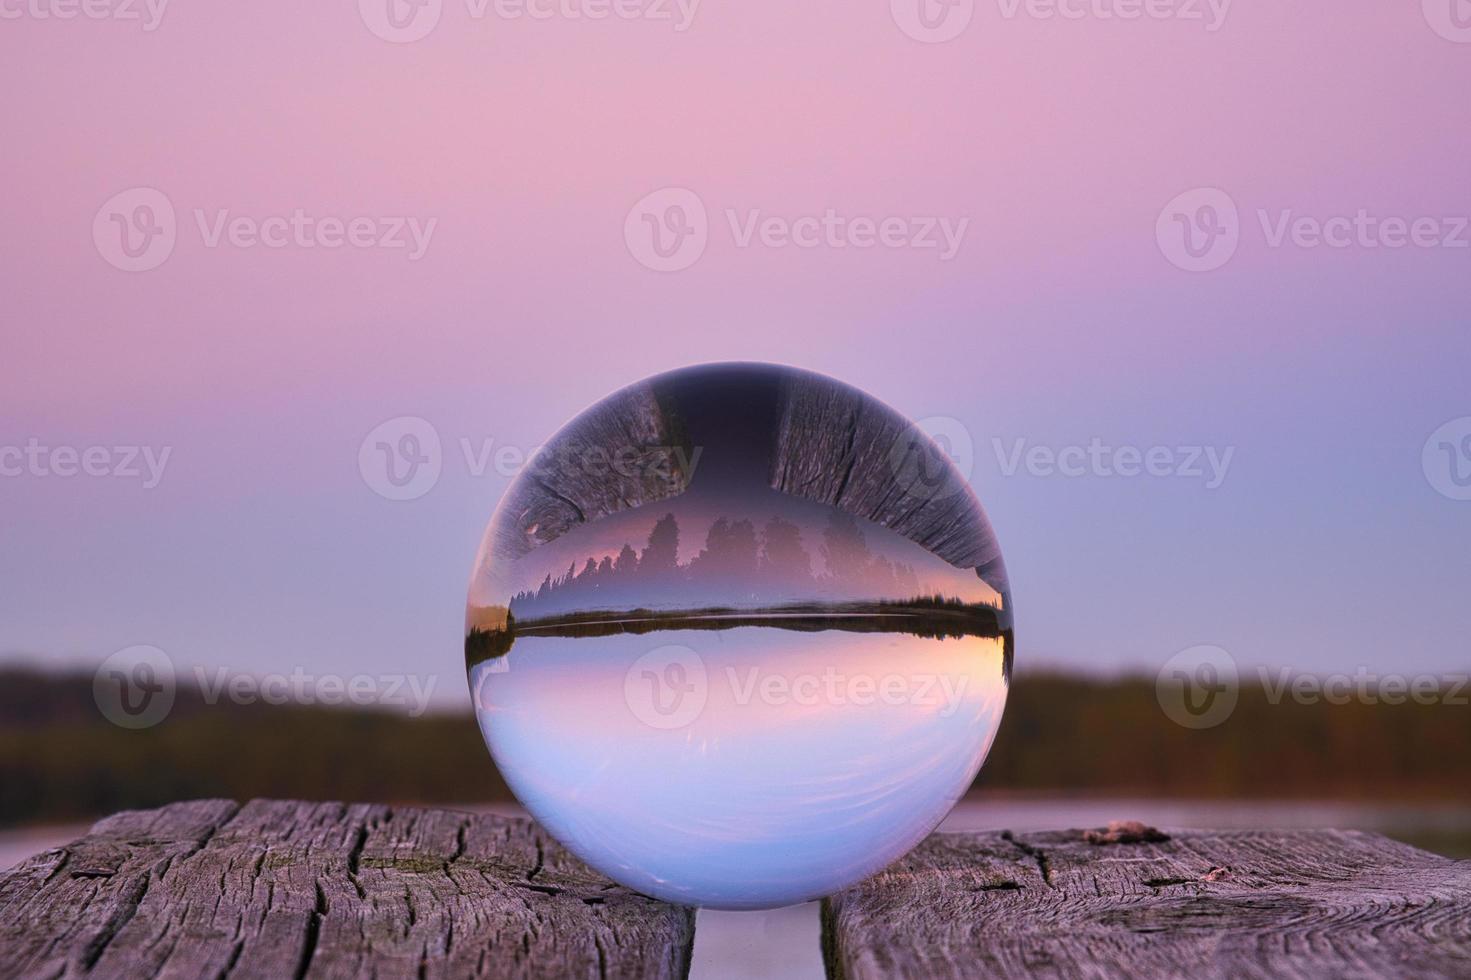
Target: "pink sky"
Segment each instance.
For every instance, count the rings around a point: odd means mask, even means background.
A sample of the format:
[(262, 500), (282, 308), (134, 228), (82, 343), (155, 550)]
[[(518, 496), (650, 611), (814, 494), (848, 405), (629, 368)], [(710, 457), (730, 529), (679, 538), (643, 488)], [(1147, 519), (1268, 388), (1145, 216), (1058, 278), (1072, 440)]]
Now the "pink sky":
[[(1084, 666), (1157, 663), (1194, 642), (1219, 642), (1247, 660), (1318, 668), (1387, 661), (1382, 645), (1352, 625), (1365, 582), (1407, 625), (1395, 660), (1440, 669), (1465, 664), (1467, 507), (1435, 494), (1419, 471), (1420, 444), (1445, 420), (1466, 415), (1468, 249), (1270, 248), (1256, 214), (1451, 216), (1469, 213), (1471, 45), (1438, 36), (1419, 3), (1232, 3), (1219, 30), (1188, 20), (1039, 19), (992, 0), (952, 42), (921, 44), (899, 29), (888, 3), (701, 2), (687, 31), (662, 21), (479, 18), (452, 0), (426, 39), (393, 45), (368, 30), (355, 3), (168, 4), (155, 31), (130, 21), (39, 19), (33, 0), (0, 25), (4, 196), (0, 198), (0, 443), (172, 445), (168, 477), (150, 492), (122, 481), (0, 478), (8, 568), (0, 574), (0, 653), (92, 661), (133, 642), (156, 643), (180, 660), (263, 670), (354, 662), (386, 670), (410, 660), (455, 672), (466, 574), (505, 479), (467, 475), (458, 438), (530, 448), (614, 387), (690, 362), (746, 358), (804, 365), (858, 385), (910, 415), (959, 419), (975, 439), (977, 488), (1001, 539), (1017, 596), (1020, 655)], [(991, 438), (1063, 445), (1097, 437), (1117, 443), (1236, 445), (1236, 469), (1217, 492), (1184, 483), (1003, 478)], [(738, 247), (726, 212), (795, 218), (834, 209), (845, 216), (968, 219), (962, 249), (948, 262), (931, 250)], [(207, 248), (194, 211), (436, 221), (423, 258), (385, 249)], [(374, 496), (353, 465), (363, 434), (399, 414), (429, 418), (446, 441), (445, 476), (427, 497), (399, 504)], [(1198, 186), (1225, 189), (1242, 211), (1241, 247), (1227, 266), (1205, 275), (1175, 269), (1155, 242), (1155, 220), (1171, 197)], [(660, 274), (640, 265), (624, 241), (624, 220), (637, 200), (667, 186), (694, 190), (710, 214), (709, 247), (690, 269)], [(109, 266), (93, 242), (93, 219), (109, 197), (136, 186), (162, 190), (179, 215), (175, 252), (151, 272)]]

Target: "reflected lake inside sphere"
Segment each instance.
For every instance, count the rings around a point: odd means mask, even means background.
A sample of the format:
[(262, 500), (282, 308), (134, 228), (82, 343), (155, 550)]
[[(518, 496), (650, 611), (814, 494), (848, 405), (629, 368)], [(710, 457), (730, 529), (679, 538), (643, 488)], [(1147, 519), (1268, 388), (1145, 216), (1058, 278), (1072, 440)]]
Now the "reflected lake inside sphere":
[(924, 839), (968, 788), (991, 746), (1004, 706), (1012, 656), (1011, 601), (999, 547), (977, 500), (940, 447), (893, 410), (855, 388), (809, 372), (767, 365), (729, 363), (662, 374), (617, 392), (564, 426), (512, 485), (486, 531), (470, 586), (465, 655), (479, 724), (497, 765), (514, 793), (546, 830), (595, 868), (643, 894), (685, 904), (734, 909), (776, 907), (827, 895), (884, 867)]

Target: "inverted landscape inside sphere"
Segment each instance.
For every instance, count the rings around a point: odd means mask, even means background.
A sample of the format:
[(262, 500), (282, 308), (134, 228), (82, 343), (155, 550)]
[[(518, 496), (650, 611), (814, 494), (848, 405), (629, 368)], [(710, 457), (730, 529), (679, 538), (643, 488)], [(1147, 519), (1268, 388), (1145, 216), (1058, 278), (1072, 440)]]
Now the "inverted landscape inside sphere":
[(703, 366), (661, 375), (615, 393), (567, 424), (510, 487), (482, 542), (471, 585), (466, 639), (467, 671), (478, 723), (502, 778), (540, 825), (590, 865), (629, 887), (664, 900), (720, 908), (771, 908), (830, 894), (890, 863), (930, 833), (974, 780), (1000, 725), (1012, 660), (1010, 596), (999, 549), (978, 502), (942, 449), (900, 415), (858, 390), (812, 373), (764, 365)]
[(856, 388), (813, 373), (766, 364), (722, 364), (677, 370), (622, 389), (583, 413), (556, 434), (512, 485), (487, 531), (471, 581), (465, 649), (469, 666), (506, 654), (518, 636), (592, 636), (674, 629), (728, 629), (756, 625), (793, 629), (996, 637), (1004, 642), (1006, 675), (1010, 675), (1012, 603), (996, 538), (974, 494), (940, 447), (904, 417)]

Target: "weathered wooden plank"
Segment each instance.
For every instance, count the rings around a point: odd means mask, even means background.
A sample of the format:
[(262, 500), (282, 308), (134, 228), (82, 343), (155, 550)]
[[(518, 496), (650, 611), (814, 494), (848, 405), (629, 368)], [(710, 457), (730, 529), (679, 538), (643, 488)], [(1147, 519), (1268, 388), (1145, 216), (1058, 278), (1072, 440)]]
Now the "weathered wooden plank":
[(1001, 593), (1009, 590), (996, 537), (974, 493), (929, 436), (898, 413), (853, 388), (808, 372), (793, 372), (784, 380), (771, 483), (773, 489), (836, 506), (852, 515), (886, 526), (957, 566), (978, 568), (983, 578)]
[(651, 384), (642, 381), (621, 390), (591, 408), (546, 443), (509, 488), (491, 532), (494, 554), (501, 560), (514, 560), (578, 527), (612, 514), (683, 493), (689, 484), (690, 447), (659, 404)]
[[(996, 537), (973, 491), (936, 442), (900, 414), (857, 389), (816, 373), (770, 365), (706, 365), (669, 373), (621, 389), (583, 413), (552, 437), (508, 490), (490, 535), (491, 554), (499, 561), (515, 560), (577, 528), (611, 515), (682, 494), (692, 486), (695, 462), (705, 453), (706, 467), (740, 475), (740, 464), (768, 456), (770, 488), (836, 507), (854, 516), (886, 526), (960, 568), (974, 568), (1000, 593), (1010, 591)], [(754, 444), (742, 426), (757, 426)], [(686, 426), (691, 416), (698, 417), (697, 431)]]
[(178, 863), (198, 852), (238, 808), (227, 801), (197, 801), (153, 811), (121, 813), (98, 822), (88, 836), (72, 844), (37, 855), (0, 878), (0, 977), (46, 977), (83, 974), (94, 966), (116, 934), (130, 922), (155, 886)]
[(1346, 831), (1182, 833), (1160, 840), (1140, 825), (1114, 825), (1102, 832), (938, 834), (893, 867), (824, 902), (824, 949), (830, 976), (847, 978), (1016, 976), (1113, 977), (1133, 976), (1248, 977), (1471, 977), (1471, 862), (1457, 862), (1371, 834)]
[(631, 893), (587, 868), (526, 820), (411, 808), (257, 800), (242, 807), (223, 801), (187, 803), (105, 819), (80, 841), (34, 858), (0, 879), (0, 977), (98, 976), (231, 977), (678, 977), (687, 974), (694, 912)]

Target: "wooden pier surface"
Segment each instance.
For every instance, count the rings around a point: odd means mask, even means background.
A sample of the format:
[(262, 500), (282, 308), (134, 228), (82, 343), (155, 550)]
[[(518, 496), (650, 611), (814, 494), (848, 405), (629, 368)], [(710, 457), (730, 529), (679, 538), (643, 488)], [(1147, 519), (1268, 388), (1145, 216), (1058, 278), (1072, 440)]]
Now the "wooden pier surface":
[[(71, 844), (36, 855), (0, 877), (0, 977), (684, 977), (695, 936), (695, 911), (636, 895), (581, 864), (528, 820), (441, 810), (324, 803), (206, 800), (113, 815)], [(823, 902), (822, 948), (829, 977), (1307, 977), (1471, 977), (1471, 863), (1438, 856), (1373, 834), (1339, 831), (1161, 833), (1137, 823), (1086, 831), (936, 834), (893, 867)]]

